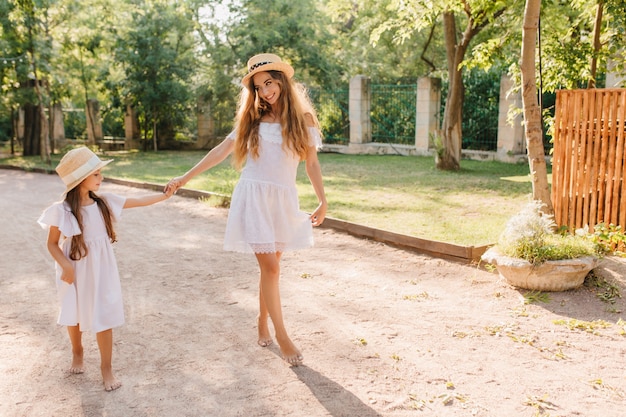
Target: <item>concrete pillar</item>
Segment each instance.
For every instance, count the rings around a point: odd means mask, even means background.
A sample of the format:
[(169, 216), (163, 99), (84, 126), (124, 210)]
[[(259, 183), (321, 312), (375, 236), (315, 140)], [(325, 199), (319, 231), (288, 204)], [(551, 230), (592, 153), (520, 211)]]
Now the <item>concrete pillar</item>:
[(16, 135), (18, 142), (23, 143), (23, 142), (25, 135), (25, 112), (24, 108), (20, 106), (18, 110), (17, 124)]
[(134, 108), (130, 102), (126, 102), (126, 110), (124, 116), (125, 142), (125, 150), (138, 149), (139, 147), (140, 132), (138, 119)]
[(372, 138), (372, 133), (370, 117), (371, 102), (370, 85), (370, 79), (362, 75), (357, 75), (350, 80), (349, 89), (349, 110), (350, 132), (350, 145), (356, 144), (357, 145), (371, 142)]
[(63, 114), (62, 105), (60, 102), (55, 102), (52, 107), (51, 124), (52, 136), (51, 134), (52, 144), (52, 150), (59, 150), (63, 148), (65, 144), (64, 118)]
[(195, 146), (198, 149), (210, 149), (216, 146), (219, 142), (219, 141), (215, 133), (215, 123), (211, 111), (211, 105), (201, 97), (199, 97), (197, 103), (197, 129), (198, 137)]
[(518, 162), (520, 155), (526, 156), (526, 147), (523, 124), (522, 107), (522, 101), (521, 94), (510, 92), (514, 85), (513, 81), (508, 75), (503, 75), (500, 84), (499, 110), (498, 123), (497, 146), (497, 159), (506, 162)]
[(102, 123), (100, 118), (99, 109), (99, 102), (94, 99), (88, 99), (86, 105), (86, 120), (87, 134), (88, 144), (93, 145), (100, 143), (103, 139)]
[(417, 87), (416, 110), (416, 119), (415, 146), (418, 154), (428, 154), (428, 151), (431, 146), (431, 136), (437, 135), (440, 129), (441, 87), (441, 79), (428, 77), (423, 77), (418, 79)]
[(624, 67), (620, 68), (617, 62), (611, 59), (609, 59), (607, 63), (606, 84), (606, 88), (626, 88), (626, 72), (625, 74), (623, 68)]

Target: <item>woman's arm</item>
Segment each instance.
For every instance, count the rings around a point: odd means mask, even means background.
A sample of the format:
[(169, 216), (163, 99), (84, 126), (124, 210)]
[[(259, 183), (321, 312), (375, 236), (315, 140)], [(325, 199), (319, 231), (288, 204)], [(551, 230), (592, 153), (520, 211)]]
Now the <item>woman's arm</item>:
[(305, 162), (305, 166), (308, 177), (313, 187), (319, 202), (318, 207), (313, 212), (310, 217), (313, 226), (318, 226), (322, 224), (325, 218), (327, 207), (327, 202), (323, 182), (320, 163), (317, 154), (317, 150), (315, 146), (309, 146), (307, 149), (307, 157)]
[(208, 152), (201, 161), (200, 161), (192, 168), (183, 175), (170, 180), (166, 187), (166, 191), (173, 188), (174, 192), (179, 188), (185, 185), (190, 180), (197, 175), (215, 166), (225, 160), (234, 148), (234, 140), (226, 138), (217, 146)]

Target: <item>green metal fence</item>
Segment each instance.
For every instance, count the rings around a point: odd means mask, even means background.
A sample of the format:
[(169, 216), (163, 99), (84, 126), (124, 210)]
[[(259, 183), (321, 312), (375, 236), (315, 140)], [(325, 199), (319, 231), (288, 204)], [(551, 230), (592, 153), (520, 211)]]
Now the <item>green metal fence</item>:
[[(370, 84), (371, 102), (370, 116), (373, 142), (381, 143), (415, 145), (417, 84)], [(470, 74), (466, 82), (466, 98), (463, 113), (463, 149), (495, 151), (497, 147), (499, 78)], [(310, 93), (319, 117), (326, 143), (349, 144), (350, 125), (349, 120), (349, 89), (330, 90), (312, 89)], [(443, 114), (447, 88), (444, 83), (442, 93), (441, 114)]]
[(371, 107), (372, 141), (382, 143), (415, 145), (416, 118), (416, 84), (403, 85), (371, 84)]
[(349, 90), (345, 89), (329, 90), (311, 89), (310, 94), (312, 101), (316, 108), (324, 137), (324, 142), (331, 144), (339, 144), (348, 145), (350, 133), (349, 112)]

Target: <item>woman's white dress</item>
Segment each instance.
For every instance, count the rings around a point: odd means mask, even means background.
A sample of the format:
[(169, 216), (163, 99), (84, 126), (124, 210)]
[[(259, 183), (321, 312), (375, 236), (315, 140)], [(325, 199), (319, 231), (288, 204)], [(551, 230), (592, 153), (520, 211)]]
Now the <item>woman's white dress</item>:
[[(299, 157), (282, 145), (283, 140), (280, 124), (261, 122), (259, 129), (259, 156), (256, 160), (249, 155), (233, 193), (226, 227), (224, 245), (224, 250), (248, 253), (269, 253), (289, 251), (313, 246), (312, 225), (308, 215), (300, 210), (296, 184), (297, 169), (300, 161)], [(310, 146), (321, 147), (321, 138), (317, 129), (309, 127)], [(234, 141), (235, 131), (227, 137)]]
[[(60, 280), (62, 269), (55, 261), (56, 275), (56, 283), (61, 303), (61, 308), (58, 320), (58, 325), (71, 326), (80, 325), (80, 330), (96, 333), (123, 325), (125, 323), (120, 280), (116, 259), (111, 242), (107, 234), (104, 220), (97, 204), (80, 207), (83, 218), (83, 235), (89, 254), (77, 261), (71, 261), (75, 270), (75, 281), (71, 286)], [(39, 224), (46, 229), (52, 226), (58, 227), (62, 234), (61, 249), (68, 259), (71, 243), (70, 237), (81, 233), (78, 223), (66, 202), (57, 202), (46, 209), (38, 220)], [(119, 220), (125, 201), (125, 197), (104, 192), (101, 196), (107, 203), (114, 220)]]

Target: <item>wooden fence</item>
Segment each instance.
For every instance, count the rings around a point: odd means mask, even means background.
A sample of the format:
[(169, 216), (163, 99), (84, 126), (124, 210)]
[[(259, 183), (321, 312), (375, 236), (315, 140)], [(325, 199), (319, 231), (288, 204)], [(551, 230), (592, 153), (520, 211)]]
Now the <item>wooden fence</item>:
[(601, 223), (619, 225), (626, 230), (626, 190), (624, 180), (626, 173), (626, 89), (588, 89), (586, 90), (557, 90), (555, 114), (552, 195), (557, 226), (567, 226), (571, 231), (588, 225), (592, 231), (595, 225)]

